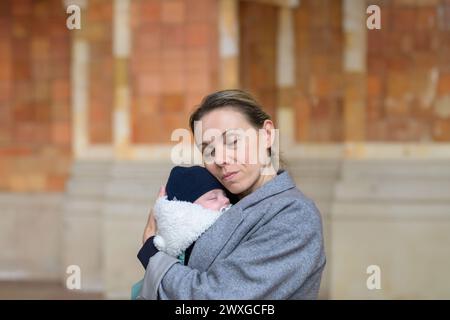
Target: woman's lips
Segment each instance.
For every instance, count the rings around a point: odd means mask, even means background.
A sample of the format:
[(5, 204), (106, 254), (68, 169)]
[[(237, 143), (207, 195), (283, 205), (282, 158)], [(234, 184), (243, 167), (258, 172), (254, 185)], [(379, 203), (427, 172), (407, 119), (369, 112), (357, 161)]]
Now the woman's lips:
[(236, 175), (239, 172), (233, 172), (225, 174), (222, 178), (223, 181), (229, 181), (233, 179)]

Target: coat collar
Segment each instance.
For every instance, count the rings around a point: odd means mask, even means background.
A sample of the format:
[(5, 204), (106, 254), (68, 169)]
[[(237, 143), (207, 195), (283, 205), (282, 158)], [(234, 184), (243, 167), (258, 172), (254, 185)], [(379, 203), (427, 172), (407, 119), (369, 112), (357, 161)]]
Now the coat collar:
[(267, 182), (262, 186), (236, 203), (236, 206), (240, 206), (243, 210), (269, 197), (287, 190), (296, 187), (295, 183), (290, 176), (287, 171), (283, 170), (279, 170), (274, 178)]
[(295, 187), (295, 183), (286, 171), (283, 170), (278, 172), (276, 177), (275, 177), (253, 192), (242, 199), (217, 219), (217, 220), (196, 242), (189, 261), (189, 265), (201, 271), (206, 271), (213, 262), (239, 225), (241, 224), (245, 217), (245, 209), (269, 197)]

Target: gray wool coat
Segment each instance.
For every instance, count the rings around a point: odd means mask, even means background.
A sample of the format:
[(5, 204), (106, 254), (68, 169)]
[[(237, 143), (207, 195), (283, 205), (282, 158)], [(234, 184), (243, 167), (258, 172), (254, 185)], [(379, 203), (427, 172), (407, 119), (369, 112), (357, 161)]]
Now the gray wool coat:
[(316, 299), (326, 261), (323, 243), (321, 215), (313, 202), (301, 193), (290, 176), (286, 171), (280, 171), (277, 176), (241, 200), (219, 218), (197, 241), (193, 249), (187, 266), (182, 265), (179, 260), (160, 251), (150, 258), (145, 274), (139, 299)]

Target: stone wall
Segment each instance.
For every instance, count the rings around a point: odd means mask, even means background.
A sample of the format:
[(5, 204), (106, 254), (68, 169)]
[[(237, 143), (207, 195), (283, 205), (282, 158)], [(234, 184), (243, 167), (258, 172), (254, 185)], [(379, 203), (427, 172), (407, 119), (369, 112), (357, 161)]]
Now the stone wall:
[[(341, 176), (335, 187), (331, 215), (331, 245), (329, 249), (330, 265), (330, 297), (344, 299), (425, 299), (448, 298), (450, 294), (450, 280), (446, 274), (450, 267), (450, 255), (448, 251), (450, 244), (450, 166), (448, 161), (398, 160), (386, 160), (384, 161), (346, 161), (342, 163)], [(369, 275), (365, 272), (370, 265), (380, 266), (381, 290), (367, 290), (366, 281)]]

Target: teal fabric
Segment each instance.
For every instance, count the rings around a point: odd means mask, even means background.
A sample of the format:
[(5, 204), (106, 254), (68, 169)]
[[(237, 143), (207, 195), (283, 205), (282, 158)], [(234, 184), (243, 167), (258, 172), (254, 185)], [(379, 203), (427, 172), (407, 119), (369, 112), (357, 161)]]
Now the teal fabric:
[(185, 260), (185, 252), (182, 252), (178, 257), (178, 258), (182, 264), (183, 266), (185, 263), (184, 264)]
[(143, 279), (133, 285), (131, 289), (131, 300), (136, 300), (137, 296), (140, 294), (142, 287), (143, 283)]
[[(131, 289), (131, 300), (136, 300), (137, 296), (140, 294), (142, 287), (143, 283), (143, 279), (133, 285)], [(178, 256), (178, 260), (184, 265), (185, 257), (185, 252), (183, 252)]]

